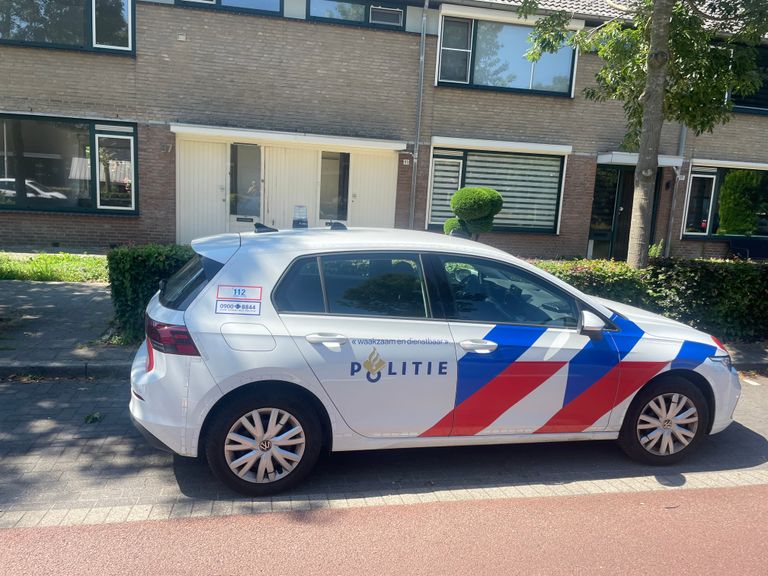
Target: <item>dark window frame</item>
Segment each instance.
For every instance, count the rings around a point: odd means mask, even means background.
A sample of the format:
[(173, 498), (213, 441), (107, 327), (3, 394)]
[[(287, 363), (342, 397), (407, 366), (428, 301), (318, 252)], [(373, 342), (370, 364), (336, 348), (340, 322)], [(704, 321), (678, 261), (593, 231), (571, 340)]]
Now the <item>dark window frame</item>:
[[(365, 16), (364, 21), (360, 22), (336, 18), (331, 18), (311, 15), (311, 4), (312, 0), (306, 0), (306, 20), (312, 22), (321, 22), (346, 25), (357, 27), (372, 28), (380, 30), (405, 31), (406, 20), (407, 16), (407, 4), (399, 4), (387, 1), (379, 2), (372, 0), (338, 0), (336, 1), (365, 6)], [(375, 7), (393, 10), (400, 10), (403, 16), (401, 25), (398, 26), (379, 23), (374, 23), (370, 22), (371, 7)]]
[[(568, 91), (563, 92), (545, 90), (508, 87), (492, 86), (474, 83), (474, 74), (477, 46), (477, 22), (484, 20), (480, 18), (472, 18), (456, 16), (441, 16), (440, 33), (437, 44), (438, 53), (437, 60), (436, 86), (489, 91), (567, 98), (572, 99), (575, 81), (575, 70), (577, 58), (577, 52), (575, 48), (571, 49), (570, 78)], [(471, 37), (468, 82), (440, 80), (443, 46), (443, 23), (446, 18), (471, 22)], [(533, 29), (533, 27), (520, 24), (502, 23), (502, 24)]]
[(130, 48), (124, 48), (96, 45), (94, 4), (95, 0), (83, 0), (84, 6), (84, 45), (80, 46), (75, 45), (43, 42), (31, 42), (22, 40), (6, 39), (0, 38), (0, 46), (4, 45), (61, 50), (69, 50), (73, 51), (127, 56), (132, 58), (136, 58), (136, 5), (139, 0), (127, 0), (130, 4), (130, 29), (129, 34)]
[[(26, 206), (22, 207), (6, 206), (0, 206), (0, 213), (24, 212), (45, 213), (83, 214), (136, 217), (140, 215), (139, 157), (138, 152), (138, 127), (136, 123), (121, 121), (87, 119), (64, 117), (12, 114), (0, 113), (0, 119), (43, 121), (76, 124), (87, 124), (89, 128), (89, 144), (92, 155), (97, 154), (96, 143), (96, 136), (111, 136), (124, 137), (128, 136), (132, 137), (133, 171), (132, 191), (133, 199), (133, 209), (107, 207), (98, 209), (98, 193), (99, 188), (98, 175), (98, 162), (92, 160), (90, 168), (90, 177), (93, 184), (89, 191), (93, 206), (89, 208), (80, 208), (76, 207), (68, 208), (63, 207), (54, 209)], [(97, 128), (97, 125), (131, 128), (132, 132), (117, 130), (111, 131), (105, 128)]]
[(285, 0), (279, 0), (279, 9), (275, 11), (261, 9), (222, 5), (222, 0), (174, 0), (174, 5), (180, 7), (195, 8), (254, 15), (278, 17), (283, 17)]
[[(512, 155), (518, 155), (549, 158), (560, 157), (560, 174), (558, 184), (558, 192), (556, 200), (556, 210), (552, 228), (542, 228), (507, 226), (494, 224), (492, 232), (502, 232), (557, 235), (561, 216), (561, 206), (565, 173), (565, 163), (566, 155), (552, 154), (542, 154), (466, 149), (453, 149), (442, 148), (433, 150), (431, 164), (435, 159), (454, 160), (461, 160), (462, 164), (460, 182), (460, 189), (466, 186), (467, 159), (469, 154), (478, 153), (503, 156)], [(444, 225), (432, 223), (427, 221), (427, 230), (442, 230)], [(429, 214), (431, 218), (432, 188), (432, 174), (429, 183)], [(440, 152), (448, 151), (462, 154), (451, 155)], [(432, 167), (430, 163), (430, 170), (432, 173)]]
[[(715, 241), (726, 242), (733, 238), (768, 238), (768, 234), (755, 234), (751, 235), (737, 234), (720, 234), (712, 231), (711, 221), (713, 212), (718, 209), (721, 188), (727, 171), (732, 170), (744, 170), (768, 173), (768, 170), (762, 170), (750, 168), (732, 168), (719, 166), (717, 167), (700, 164), (698, 165), (693, 165), (690, 172), (688, 186), (686, 190), (685, 203), (682, 222), (682, 240), (707, 241)], [(692, 180), (697, 176), (710, 178), (714, 176), (714, 182), (708, 217), (708, 228), (706, 233), (697, 233), (687, 232), (685, 229), (687, 221), (690, 201), (690, 193)], [(716, 169), (716, 172), (706, 172), (702, 171), (697, 173), (697, 168), (702, 169)]]
[(733, 104), (733, 111), (737, 113), (757, 115), (768, 115), (768, 45), (765, 45), (756, 47), (758, 51), (757, 56), (757, 65), (761, 70), (763, 77), (763, 84), (759, 90), (753, 96), (746, 97), (747, 103), (756, 99), (760, 101), (758, 106), (754, 106), (746, 104), (740, 104), (741, 96), (730, 94), (730, 98)]

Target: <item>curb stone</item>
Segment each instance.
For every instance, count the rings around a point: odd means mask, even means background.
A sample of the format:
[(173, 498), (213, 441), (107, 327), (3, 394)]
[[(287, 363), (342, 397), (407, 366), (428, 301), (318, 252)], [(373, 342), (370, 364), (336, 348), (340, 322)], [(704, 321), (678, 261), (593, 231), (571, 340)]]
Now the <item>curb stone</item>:
[(7, 363), (0, 364), (0, 379), (18, 375), (26, 375), (44, 377), (58, 377), (77, 378), (98, 377), (102, 378), (121, 377), (130, 377), (132, 362), (116, 362), (112, 363), (98, 362), (72, 362), (64, 363), (52, 362), (41, 364)]

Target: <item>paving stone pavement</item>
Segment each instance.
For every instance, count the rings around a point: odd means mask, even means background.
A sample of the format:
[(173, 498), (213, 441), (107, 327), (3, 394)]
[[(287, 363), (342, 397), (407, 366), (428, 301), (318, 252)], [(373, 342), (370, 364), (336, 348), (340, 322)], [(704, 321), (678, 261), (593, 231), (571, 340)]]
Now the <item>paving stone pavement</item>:
[[(751, 384), (745, 384), (735, 423), (727, 431), (704, 440), (698, 451), (676, 466), (655, 468), (640, 465), (628, 460), (613, 442), (592, 442), (404, 450), (332, 454), (324, 458), (310, 480), (290, 493), (263, 499), (244, 498), (219, 485), (201, 461), (173, 456), (151, 449), (132, 427), (128, 415), (129, 385), (127, 379), (0, 380), (0, 528), (35, 526), (91, 524), (200, 516), (303, 511), (324, 508), (414, 504), (423, 502), (606, 493), (768, 484), (768, 378), (751, 376)], [(99, 411), (102, 421), (86, 425), (85, 417)]]
[(84, 365), (129, 368), (136, 346), (115, 346), (102, 344), (98, 341), (108, 328), (114, 314), (109, 286), (105, 284), (19, 281), (0, 281), (0, 320), (0, 375), (38, 372), (46, 367), (58, 374), (62, 373), (62, 368), (78, 369), (76, 375), (85, 375)]

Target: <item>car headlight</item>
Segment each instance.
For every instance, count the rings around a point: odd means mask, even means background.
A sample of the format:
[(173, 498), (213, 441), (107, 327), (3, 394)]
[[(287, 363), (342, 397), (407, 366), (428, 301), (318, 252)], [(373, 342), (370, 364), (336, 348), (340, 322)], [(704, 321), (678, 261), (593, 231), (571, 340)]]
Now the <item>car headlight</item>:
[(717, 355), (708, 357), (712, 361), (723, 365), (726, 369), (730, 371), (732, 367), (732, 363), (730, 355), (726, 354), (721, 355)]

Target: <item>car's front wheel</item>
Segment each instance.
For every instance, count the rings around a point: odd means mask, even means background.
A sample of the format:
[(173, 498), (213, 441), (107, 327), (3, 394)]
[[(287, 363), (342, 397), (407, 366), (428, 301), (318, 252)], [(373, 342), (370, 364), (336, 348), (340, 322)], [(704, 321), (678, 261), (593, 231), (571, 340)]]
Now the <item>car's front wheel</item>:
[(639, 392), (628, 409), (619, 438), (619, 442), (624, 451), (633, 459), (646, 463), (659, 465), (675, 463), (692, 451), (705, 433), (709, 417), (708, 405), (701, 391), (693, 384), (684, 378), (676, 377), (669, 377), (652, 384)]
[(206, 439), (206, 456), (213, 474), (232, 489), (250, 496), (262, 496), (276, 493), (294, 486), (308, 474), (317, 462), (321, 450), (322, 436), (320, 422), (313, 408), (301, 399), (281, 394), (255, 395), (228, 404), (216, 414)]

